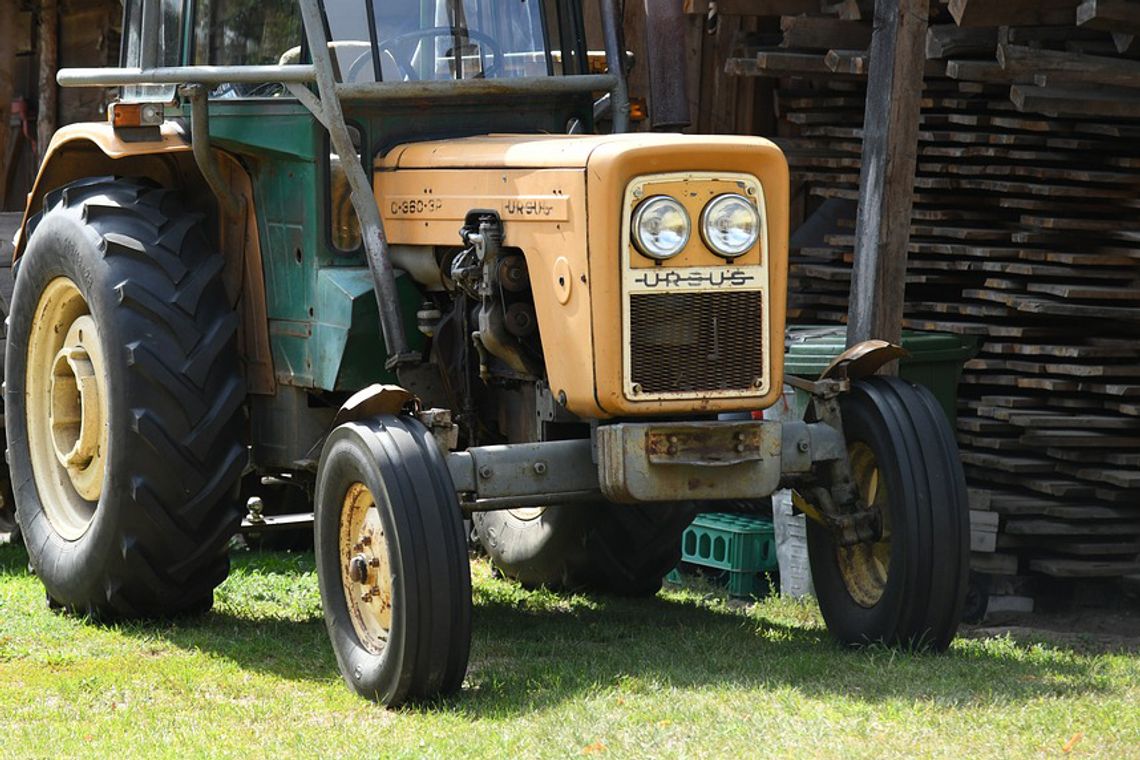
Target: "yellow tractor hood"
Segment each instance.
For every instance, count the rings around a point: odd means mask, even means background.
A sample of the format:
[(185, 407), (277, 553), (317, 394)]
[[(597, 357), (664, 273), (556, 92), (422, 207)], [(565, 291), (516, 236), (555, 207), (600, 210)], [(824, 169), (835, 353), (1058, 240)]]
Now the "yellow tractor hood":
[(630, 133), (614, 135), (513, 135), (501, 134), (415, 143), (398, 146), (376, 162), (377, 170), (412, 169), (527, 169), (551, 168), (584, 169), (594, 152), (603, 146), (612, 149), (635, 148), (668, 154), (671, 149), (689, 151), (697, 144), (706, 149), (746, 149), (750, 147), (774, 147), (767, 140), (734, 136), (702, 136), (698, 138), (679, 134)]

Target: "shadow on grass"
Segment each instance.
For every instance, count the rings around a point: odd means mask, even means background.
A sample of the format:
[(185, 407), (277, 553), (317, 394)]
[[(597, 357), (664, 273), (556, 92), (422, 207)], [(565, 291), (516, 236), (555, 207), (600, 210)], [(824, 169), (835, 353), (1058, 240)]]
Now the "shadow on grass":
[[(881, 647), (847, 651), (834, 643), (821, 628), (787, 622), (780, 605), (738, 609), (690, 595), (631, 600), (592, 595), (561, 597), (545, 592), (526, 592), (506, 582), (481, 581), (475, 590), (474, 635), (467, 685), (459, 695), (428, 707), (479, 716), (523, 713), (555, 705), (587, 693), (613, 691), (615, 696), (675, 689), (724, 690), (725, 699), (740, 699), (739, 690), (793, 689), (806, 694), (874, 702), (889, 700), (930, 700), (948, 707), (975, 702), (1012, 702), (1103, 691), (1109, 684), (1096, 657), (1059, 647), (1008, 638), (960, 641), (945, 655), (902, 653)], [(189, 651), (199, 651), (290, 680), (326, 680), (336, 675), (336, 664), (318, 610), (288, 620), (256, 606), (235, 613), (231, 601), (202, 617), (162, 623), (119, 623), (118, 628), (128, 635), (157, 638)], [(312, 569), (311, 555), (254, 554), (241, 555), (235, 564), (247, 577), (274, 576)], [(22, 553), (0, 548), (0, 576), (27, 574)]]
[(0, 545), (0, 578), (26, 576), (28, 575), (28, 555), (22, 543)]

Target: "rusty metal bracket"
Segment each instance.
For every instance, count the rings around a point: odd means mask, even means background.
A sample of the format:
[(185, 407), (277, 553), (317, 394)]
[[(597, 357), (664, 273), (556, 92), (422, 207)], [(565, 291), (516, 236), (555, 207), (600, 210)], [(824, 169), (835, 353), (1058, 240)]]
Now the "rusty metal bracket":
[(791, 375), (785, 375), (785, 383), (799, 390), (803, 390), (813, 397), (826, 398), (834, 398), (850, 389), (850, 383), (845, 379), (836, 380), (830, 379), (825, 379), (814, 381)]
[(879, 512), (860, 508), (852, 512), (841, 512), (837, 509), (830, 490), (821, 485), (801, 490), (793, 490), (793, 505), (810, 519), (833, 532), (837, 546), (852, 546), (862, 543), (878, 541), (882, 535), (882, 520)]

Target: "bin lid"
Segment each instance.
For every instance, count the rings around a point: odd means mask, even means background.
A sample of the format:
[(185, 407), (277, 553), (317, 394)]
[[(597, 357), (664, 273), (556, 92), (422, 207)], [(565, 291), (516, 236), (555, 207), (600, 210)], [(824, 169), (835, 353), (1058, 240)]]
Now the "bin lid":
[[(785, 373), (798, 376), (817, 377), (846, 347), (846, 326), (797, 326), (788, 328), (786, 336)], [(933, 363), (951, 360), (964, 361), (976, 354), (976, 339), (970, 336), (906, 330), (902, 334), (902, 345), (911, 355), (900, 360), (901, 364), (908, 365)]]

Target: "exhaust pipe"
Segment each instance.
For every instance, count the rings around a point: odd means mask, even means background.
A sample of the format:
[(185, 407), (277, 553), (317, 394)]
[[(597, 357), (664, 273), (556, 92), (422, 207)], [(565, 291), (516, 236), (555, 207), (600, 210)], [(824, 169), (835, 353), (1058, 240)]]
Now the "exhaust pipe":
[(686, 20), (683, 11), (683, 0), (644, 0), (646, 23), (646, 41), (649, 87), (650, 128), (654, 131), (679, 131), (689, 126), (691, 122), (686, 81), (685, 36)]

